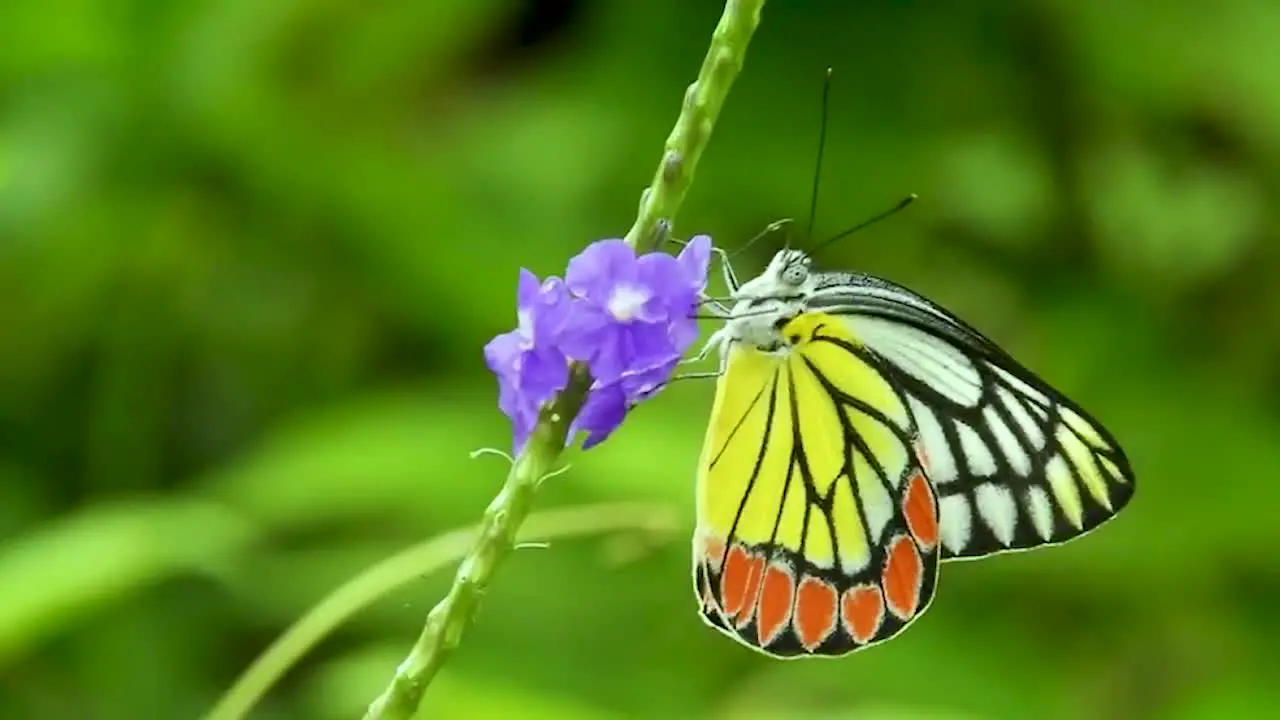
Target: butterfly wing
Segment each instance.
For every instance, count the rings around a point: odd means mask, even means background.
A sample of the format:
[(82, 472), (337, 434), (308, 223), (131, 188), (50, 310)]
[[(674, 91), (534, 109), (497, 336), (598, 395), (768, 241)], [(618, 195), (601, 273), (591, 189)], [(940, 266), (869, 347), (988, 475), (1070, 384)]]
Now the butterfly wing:
[(697, 527), (694, 540), (695, 589), (706, 621), (731, 637), (775, 657), (842, 655), (893, 637), (926, 609), (933, 595), (939, 558), (938, 506), (931, 486), (922, 472), (915, 445), (915, 432), (907, 407), (869, 355), (856, 346), (840, 318), (806, 312), (782, 328), (794, 345), (787, 356), (769, 355), (740, 344), (728, 348), (699, 467)]
[(906, 289), (868, 276), (850, 275), (815, 297), (815, 304), (845, 318), (854, 337), (878, 359), (908, 405), (919, 432), (927, 474), (939, 496), (943, 559), (965, 559), (1065, 542), (1085, 534), (1116, 515), (1129, 501), (1135, 490), (1134, 474), (1121, 448), (1103, 426), (973, 328), (941, 308)]

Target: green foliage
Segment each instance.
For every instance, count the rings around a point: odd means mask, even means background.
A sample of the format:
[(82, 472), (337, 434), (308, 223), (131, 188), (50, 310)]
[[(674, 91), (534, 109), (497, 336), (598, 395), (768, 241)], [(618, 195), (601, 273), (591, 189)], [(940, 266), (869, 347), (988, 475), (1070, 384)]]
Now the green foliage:
[[(465, 558), (481, 533), (474, 527), (440, 535), (403, 551), (365, 570), (328, 595), (296, 622), (244, 672), (208, 715), (209, 720), (231, 720), (245, 716), (270, 688), (308, 652), (353, 616), (398, 588), (460, 560), (468, 562)], [(552, 537), (599, 532), (639, 531), (668, 534), (672, 529), (669, 513), (661, 508), (623, 504), (596, 504), (567, 510), (536, 513), (521, 519), (518, 536), (529, 548)], [(410, 701), (411, 708), (421, 702), (419, 691)], [(437, 668), (442, 660), (427, 657)], [(424, 689), (430, 680), (418, 678)], [(463, 622), (471, 621), (471, 616), (461, 615)], [(430, 647), (427, 652), (443, 653)]]
[[(0, 25), (0, 691), (4, 718), (197, 718), (284, 629), (350, 577), (405, 548), (475, 520), (500, 486), (503, 467), (467, 455), (508, 438), (479, 348), (511, 324), (516, 267), (551, 273), (588, 240), (625, 233), (720, 7), (672, 0), (586, 3), (561, 32), (523, 46), (511, 29), (518, 7), (493, 0), (119, 3), (61, 0), (6, 5)], [(647, 534), (563, 541), (511, 556), (463, 644), (430, 693), (431, 717), (1004, 718), (1275, 716), (1280, 706), (1271, 671), (1280, 587), (1270, 554), (1280, 540), (1266, 518), (1277, 491), (1280, 288), (1274, 198), (1280, 187), (1280, 92), (1274, 83), (1280, 8), (1260, 0), (970, 3), (811, 2), (768, 5), (745, 70), (726, 104), (679, 219), (678, 233), (708, 232), (730, 248), (781, 216), (806, 216), (823, 70), (836, 69), (817, 235), (829, 235), (916, 191), (922, 198), (910, 211), (830, 249), (823, 262), (888, 275), (952, 307), (1089, 408), (1126, 444), (1142, 487), (1124, 518), (1068, 548), (945, 567), (934, 608), (900, 640), (840, 662), (772, 663), (726, 641), (697, 620), (683, 542), (655, 544)], [(712, 388), (677, 383), (545, 488), (539, 508), (639, 499), (669, 506), (686, 530), (692, 519), (692, 475)], [(254, 718), (352, 718), (377, 694), (449, 580), (445, 572), (413, 582), (344, 624), (270, 692)], [(738, 260), (751, 273), (773, 248), (758, 247)]]

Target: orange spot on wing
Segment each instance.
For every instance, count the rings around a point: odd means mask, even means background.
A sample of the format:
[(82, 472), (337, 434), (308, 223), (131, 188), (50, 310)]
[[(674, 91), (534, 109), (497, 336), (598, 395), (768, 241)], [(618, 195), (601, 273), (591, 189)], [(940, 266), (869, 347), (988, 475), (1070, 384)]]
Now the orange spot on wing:
[(771, 564), (765, 569), (758, 603), (757, 620), (758, 643), (762, 648), (773, 642), (785, 626), (792, 612), (792, 602), (795, 591), (795, 584), (790, 572), (777, 564)]
[(729, 549), (720, 577), (720, 599), (724, 617), (728, 620), (738, 618), (740, 624), (744, 624), (750, 620), (759, 590), (761, 574), (765, 559), (758, 553), (749, 552), (740, 544), (732, 544)]
[(923, 574), (923, 563), (918, 550), (912, 540), (904, 535), (899, 535), (889, 544), (886, 562), (882, 574), (882, 582), (888, 609), (901, 619), (907, 620), (913, 617), (918, 609), (920, 588)]
[(804, 578), (797, 587), (793, 623), (801, 645), (810, 652), (816, 649), (835, 630), (837, 614), (837, 593), (830, 583), (811, 576)]
[(750, 554), (750, 560), (747, 570), (747, 576), (746, 591), (743, 598), (742, 608), (737, 618), (737, 626), (741, 628), (748, 624), (755, 613), (758, 598), (761, 588), (761, 578), (764, 568), (764, 557), (758, 553)]
[(858, 644), (866, 644), (874, 638), (882, 621), (884, 613), (884, 602), (879, 588), (868, 584), (861, 584), (848, 589), (843, 595), (841, 603), (841, 615), (846, 631)]
[(917, 469), (909, 476), (903, 502), (903, 511), (909, 531), (921, 548), (927, 551), (932, 549), (938, 541), (938, 513), (933, 491), (924, 475)]
[(729, 550), (721, 572), (720, 583), (720, 596), (721, 606), (727, 619), (737, 615), (743, 608), (747, 586), (748, 576), (750, 572), (751, 560), (746, 550), (738, 545), (733, 545)]

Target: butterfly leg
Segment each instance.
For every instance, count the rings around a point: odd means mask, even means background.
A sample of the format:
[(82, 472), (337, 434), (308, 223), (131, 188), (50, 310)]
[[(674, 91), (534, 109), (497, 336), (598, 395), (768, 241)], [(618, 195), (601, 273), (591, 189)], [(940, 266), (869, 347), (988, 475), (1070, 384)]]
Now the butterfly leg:
[(728, 341), (728, 336), (725, 328), (721, 328), (713, 333), (699, 350), (697, 354), (690, 358), (680, 361), (680, 365), (692, 364), (704, 361), (710, 355), (713, 350), (720, 349), (727, 345)]
[(723, 298), (717, 298), (703, 295), (699, 298), (699, 304), (709, 307), (714, 317), (710, 319), (726, 320), (730, 317), (731, 313), (728, 307), (722, 302)]
[(712, 251), (717, 254), (720, 260), (722, 278), (730, 293), (735, 293), (739, 289), (740, 284), (732, 267), (728, 254), (721, 248), (713, 246)]
[[(672, 381), (677, 380), (706, 379), (717, 379), (724, 375), (727, 366), (728, 358), (727, 353), (722, 352), (720, 358), (719, 366), (717, 370), (713, 372), (682, 373), (672, 378)], [(710, 339), (698, 356), (682, 362), (694, 362), (701, 359), (705, 359), (705, 357), (713, 346)], [(715, 346), (723, 347), (727, 345), (728, 340), (717, 340)]]
[(713, 379), (719, 378), (722, 374), (718, 371), (707, 371), (709, 372), (686, 373), (679, 374), (672, 377), (670, 382), (690, 380)]

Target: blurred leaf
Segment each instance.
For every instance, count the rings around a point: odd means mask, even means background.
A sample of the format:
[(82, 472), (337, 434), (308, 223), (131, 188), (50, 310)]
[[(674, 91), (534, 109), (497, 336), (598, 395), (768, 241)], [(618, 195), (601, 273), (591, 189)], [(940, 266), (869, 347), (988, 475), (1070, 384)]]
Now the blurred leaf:
[(0, 614), (0, 661), (11, 661), (43, 638), (83, 621), (107, 603), (117, 602), (163, 579), (184, 573), (223, 574), (252, 541), (255, 535), (242, 518), (218, 506), (202, 502), (174, 500), (95, 507), (60, 520), (22, 538), (12, 540), (0, 548)]
[[(512, 324), (516, 269), (556, 274), (586, 241), (625, 230), (720, 10), (717, 3), (629, 0), (607, 3), (390, 0), (111, 2), (8, 3), (0, 25), (0, 572), (8, 599), (0, 616), (4, 717), (190, 717), (204, 709), (300, 610), (353, 573), (413, 541), (474, 521), (502, 483), (502, 463), (467, 459), (469, 450), (510, 442), (480, 346)], [(902, 639), (839, 662), (775, 664), (723, 639), (699, 620), (688, 574), (694, 477), (714, 384), (678, 383), (638, 410), (606, 445), (566, 457), (573, 469), (545, 486), (541, 508), (646, 499), (673, 509), (677, 541), (628, 536), (516, 554), (449, 669), (459, 697), (451, 712), (639, 717), (931, 716), (1016, 718), (1265, 716), (1275, 700), (1266, 671), (1280, 590), (1270, 553), (1280, 537), (1258, 514), (1280, 497), (1268, 469), (1277, 465), (1279, 272), (1280, 94), (1276, 87), (1280, 6), (1266, 0), (1118, 2), (847, 3), (771, 3), (675, 231), (709, 233), (731, 250), (775, 218), (808, 216), (825, 67), (835, 67), (814, 237), (828, 236), (917, 191), (916, 207), (822, 252), (824, 267), (868, 271), (905, 284), (952, 309), (1108, 424), (1134, 462), (1140, 490), (1123, 517), (1068, 547), (945, 567), (935, 607)], [(444, 573), (412, 582), (338, 628), (258, 709), (263, 719), (359, 713), (447, 582)], [(364, 679), (343, 679), (333, 663), (383, 646)], [(781, 237), (734, 258), (741, 273), (759, 272)], [(153, 500), (121, 504), (143, 487)]]
[(1195, 694), (1165, 715), (1170, 720), (1215, 720), (1219, 718), (1275, 718), (1280, 711), (1280, 694), (1265, 681), (1241, 679), (1225, 682), (1209, 691)]
[(1247, 179), (1206, 163), (1178, 177), (1171, 168), (1162, 166), (1152, 150), (1122, 143), (1119, 147), (1100, 146), (1084, 170), (1101, 250), (1135, 277), (1146, 280), (1146, 276), (1167, 277), (1181, 285), (1218, 276), (1227, 270), (1247, 249), (1261, 222), (1264, 203), (1257, 190)]
[[(436, 679), (417, 717), (466, 720), (478, 717), (507, 717), (534, 720), (584, 719), (605, 720), (627, 716), (554, 694), (532, 692), (510, 687), (489, 678), (479, 680), (445, 669)], [(310, 683), (308, 716), (319, 718), (347, 718), (361, 714), (385, 678), (387, 670), (401, 659), (394, 647), (381, 645), (364, 648), (325, 666)]]
[[(472, 461), (468, 453), (510, 433), (500, 428), (504, 420), (496, 411), (450, 388), (432, 394), (398, 393), (368, 398), (352, 405), (309, 416), (264, 442), (261, 448), (202, 481), (209, 492), (254, 515), (272, 527), (280, 529), (322, 525), (341, 518), (386, 517), (388, 513), (415, 518), (426, 516), (449, 522), (469, 512), (478, 513), (486, 499), (498, 490), (506, 471), (490, 460)], [(405, 503), (406, 497), (421, 497), (422, 503)]]
[(1016, 128), (999, 128), (969, 137), (946, 135), (939, 141), (938, 175), (939, 197), (929, 199), (939, 204), (938, 216), (984, 228), (983, 239), (1005, 245), (1040, 245), (1045, 235), (1040, 226), (1055, 204), (1051, 173), (1047, 162), (1030, 138), (1021, 137)]
[[(901, 638), (876, 649), (825, 662), (756, 662), (751, 672), (727, 689), (725, 704), (714, 716), (718, 718), (823, 717), (861, 717), (864, 711), (871, 717), (965, 718), (1020, 718), (1033, 705), (1039, 718), (1056, 716), (1051, 699), (1059, 690), (1052, 665), (1036, 665), (1036, 651), (1015, 645), (1008, 630), (984, 639), (980, 633), (956, 627), (940, 628), (928, 613)], [(978, 652), (982, 641), (1000, 648), (999, 652)], [(921, 661), (932, 675), (929, 682), (920, 682)]]
[[(248, 668), (208, 716), (209, 720), (233, 720), (243, 717), (263, 694), (292, 666), (324, 637), (353, 615), (397, 588), (462, 558), (470, 547), (477, 530), (473, 527), (440, 535), (394, 555), (365, 570), (328, 595), (293, 625)], [(671, 530), (672, 521), (663, 507), (614, 504), (533, 512), (519, 530), (519, 541), (523, 542), (584, 534), (630, 530), (665, 534)]]

